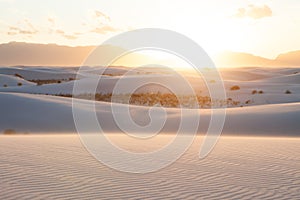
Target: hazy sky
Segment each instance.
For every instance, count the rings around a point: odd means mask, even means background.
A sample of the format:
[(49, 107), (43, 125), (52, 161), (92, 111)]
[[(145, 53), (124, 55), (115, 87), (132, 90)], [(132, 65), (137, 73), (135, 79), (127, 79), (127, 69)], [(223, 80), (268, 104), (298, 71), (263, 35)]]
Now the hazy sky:
[(12, 41), (21, 41), (39, 43), (54, 43), (73, 46), (82, 45), (98, 45), (104, 40), (123, 31), (139, 28), (161, 28), (170, 29), (184, 34), (199, 43), (208, 53), (213, 54), (223, 50), (227, 50), (247, 52), (271, 58), (280, 53), (300, 49), (300, 0), (259, 0), (255, 1), (239, 0), (228, 0), (224, 1), (216, 0), (207, 1), (185, 0), (153, 0), (149, 1), (133, 0), (54, 0), (49, 1), (35, 0), (0, 0), (1, 13), (0, 18), (0, 43), (6, 43)]

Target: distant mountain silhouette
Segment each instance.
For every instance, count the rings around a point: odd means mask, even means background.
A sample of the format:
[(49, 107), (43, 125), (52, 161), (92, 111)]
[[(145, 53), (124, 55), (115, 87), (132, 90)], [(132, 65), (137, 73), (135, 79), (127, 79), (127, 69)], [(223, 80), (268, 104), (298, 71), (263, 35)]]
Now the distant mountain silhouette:
[(234, 52), (229, 51), (225, 51), (216, 56), (214, 60), (216, 65), (222, 67), (236, 67), (255, 66), (265, 66), (269, 64), (271, 62), (273, 62), (274, 61), (263, 57), (253, 55), (248, 53)]
[(75, 47), (61, 46), (54, 44), (37, 44), (14, 42), (9, 43), (0, 45), (0, 65), (8, 66), (17, 65), (34, 65), (57, 66), (69, 66), (80, 65), (84, 61), (86, 56), (95, 48), (91, 46), (79, 47)]
[[(33, 66), (80, 66), (84, 64), (92, 66), (98, 65), (99, 66), (106, 64), (108, 58), (115, 53), (123, 52), (124, 49), (114, 46), (109, 45), (95, 46), (80, 46), (74, 47), (66, 46), (62, 46), (54, 44), (38, 44), (19, 42), (12, 42), (4, 44), (0, 44), (0, 66), (14, 66), (18, 65)], [(123, 57), (114, 62), (114, 65), (137, 66), (144, 62), (144, 61), (151, 62), (151, 59), (148, 57), (137, 53), (133, 53)], [(88, 63), (85, 61), (89, 57)], [(97, 51), (93, 50), (97, 49)]]
[(294, 51), (282, 54), (281, 54), (274, 60), (277, 62), (273, 63), (274, 65), (277, 64), (279, 66), (300, 66), (300, 50), (296, 51)]
[[(66, 46), (62, 46), (54, 44), (36, 44), (20, 42), (11, 42), (4, 44), (0, 44), (0, 65), (3, 66), (30, 65), (28, 66), (78, 66), (82, 65), (90, 54), (97, 46), (80, 46), (74, 47)], [(285, 66), (300, 66), (300, 51), (295, 51), (281, 54), (275, 59), (269, 59), (247, 53), (225, 51), (217, 56), (213, 59), (218, 67), (235, 67), (258, 66), (272, 66), (276, 67)], [(117, 63), (118, 65), (133, 66), (145, 62), (151, 62), (153, 59), (144, 55), (139, 55), (135, 54), (121, 60)], [(93, 63), (90, 65), (102, 65), (99, 57), (105, 58), (108, 55), (113, 51), (120, 51), (122, 48), (107, 45), (98, 47), (98, 53), (95, 58)]]

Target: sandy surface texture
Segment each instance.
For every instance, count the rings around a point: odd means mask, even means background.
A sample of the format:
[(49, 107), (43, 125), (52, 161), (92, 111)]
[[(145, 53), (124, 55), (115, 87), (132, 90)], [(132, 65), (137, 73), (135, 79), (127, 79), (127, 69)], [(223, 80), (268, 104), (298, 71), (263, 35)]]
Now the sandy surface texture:
[[(300, 199), (300, 139), (290, 138), (222, 137), (212, 152), (204, 160), (199, 160), (198, 156), (202, 138), (198, 136), (193, 144), (185, 154), (173, 164), (156, 172), (145, 174), (133, 174), (116, 171), (105, 166), (92, 157), (82, 145), (77, 135), (18, 135), (8, 136), (0, 136), (0, 199)], [(161, 136), (160, 142), (128, 143), (127, 139), (118, 135), (114, 135), (112, 140), (121, 147), (137, 152), (151, 150), (163, 146), (163, 142), (174, 136)], [(152, 160), (154, 164), (160, 160)]]

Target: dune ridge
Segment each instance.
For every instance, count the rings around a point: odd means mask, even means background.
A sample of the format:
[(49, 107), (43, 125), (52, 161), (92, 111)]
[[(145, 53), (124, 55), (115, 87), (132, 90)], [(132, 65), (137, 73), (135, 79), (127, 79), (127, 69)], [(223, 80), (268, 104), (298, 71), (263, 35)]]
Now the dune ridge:
[[(76, 132), (72, 112), (72, 99), (68, 98), (40, 95), (10, 93), (0, 93), (0, 99), (1, 111), (6, 114), (0, 115), (0, 132), (9, 129), (14, 129), (19, 132), (26, 132), (30, 133), (39, 132), (49, 133), (54, 132), (59, 133), (68, 132), (72, 133)], [(239, 135), (282, 136), (299, 136), (300, 125), (298, 122), (300, 115), (300, 103), (289, 103), (285, 104), (281, 104), (263, 105), (239, 108), (228, 108), (226, 111), (227, 115), (223, 131), (223, 134)], [(120, 130), (114, 121), (111, 111), (111, 103), (101, 102), (96, 102), (95, 105), (99, 122), (104, 131), (109, 132), (119, 132)], [(180, 109), (172, 108), (166, 108), (168, 115), (165, 126), (162, 130), (164, 132), (176, 132), (180, 121), (181, 114)], [(202, 109), (186, 117), (188, 118), (194, 115), (200, 115), (199, 133), (205, 133), (209, 124), (211, 115), (210, 110)], [(129, 105), (131, 109), (135, 111), (132, 117), (142, 123), (147, 124), (148, 118), (149, 107)], [(89, 112), (93, 112), (93, 102), (86, 100), (79, 100), (78, 107), (82, 113)], [(128, 105), (114, 103), (114, 105), (121, 108)], [(91, 132), (96, 131), (91, 128)]]

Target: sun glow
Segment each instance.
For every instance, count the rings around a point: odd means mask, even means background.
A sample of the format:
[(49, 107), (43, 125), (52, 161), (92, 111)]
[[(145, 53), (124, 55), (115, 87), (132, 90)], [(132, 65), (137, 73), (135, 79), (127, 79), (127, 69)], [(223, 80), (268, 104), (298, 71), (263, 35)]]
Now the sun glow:
[(137, 67), (144, 66), (153, 66), (166, 67), (170, 67), (174, 69), (183, 69), (188, 70), (192, 69), (192, 66), (183, 59), (176, 55), (170, 52), (168, 52), (161, 50), (139, 50), (141, 51), (132, 52), (125, 55), (124, 55), (115, 61), (112, 65), (124, 65)]

